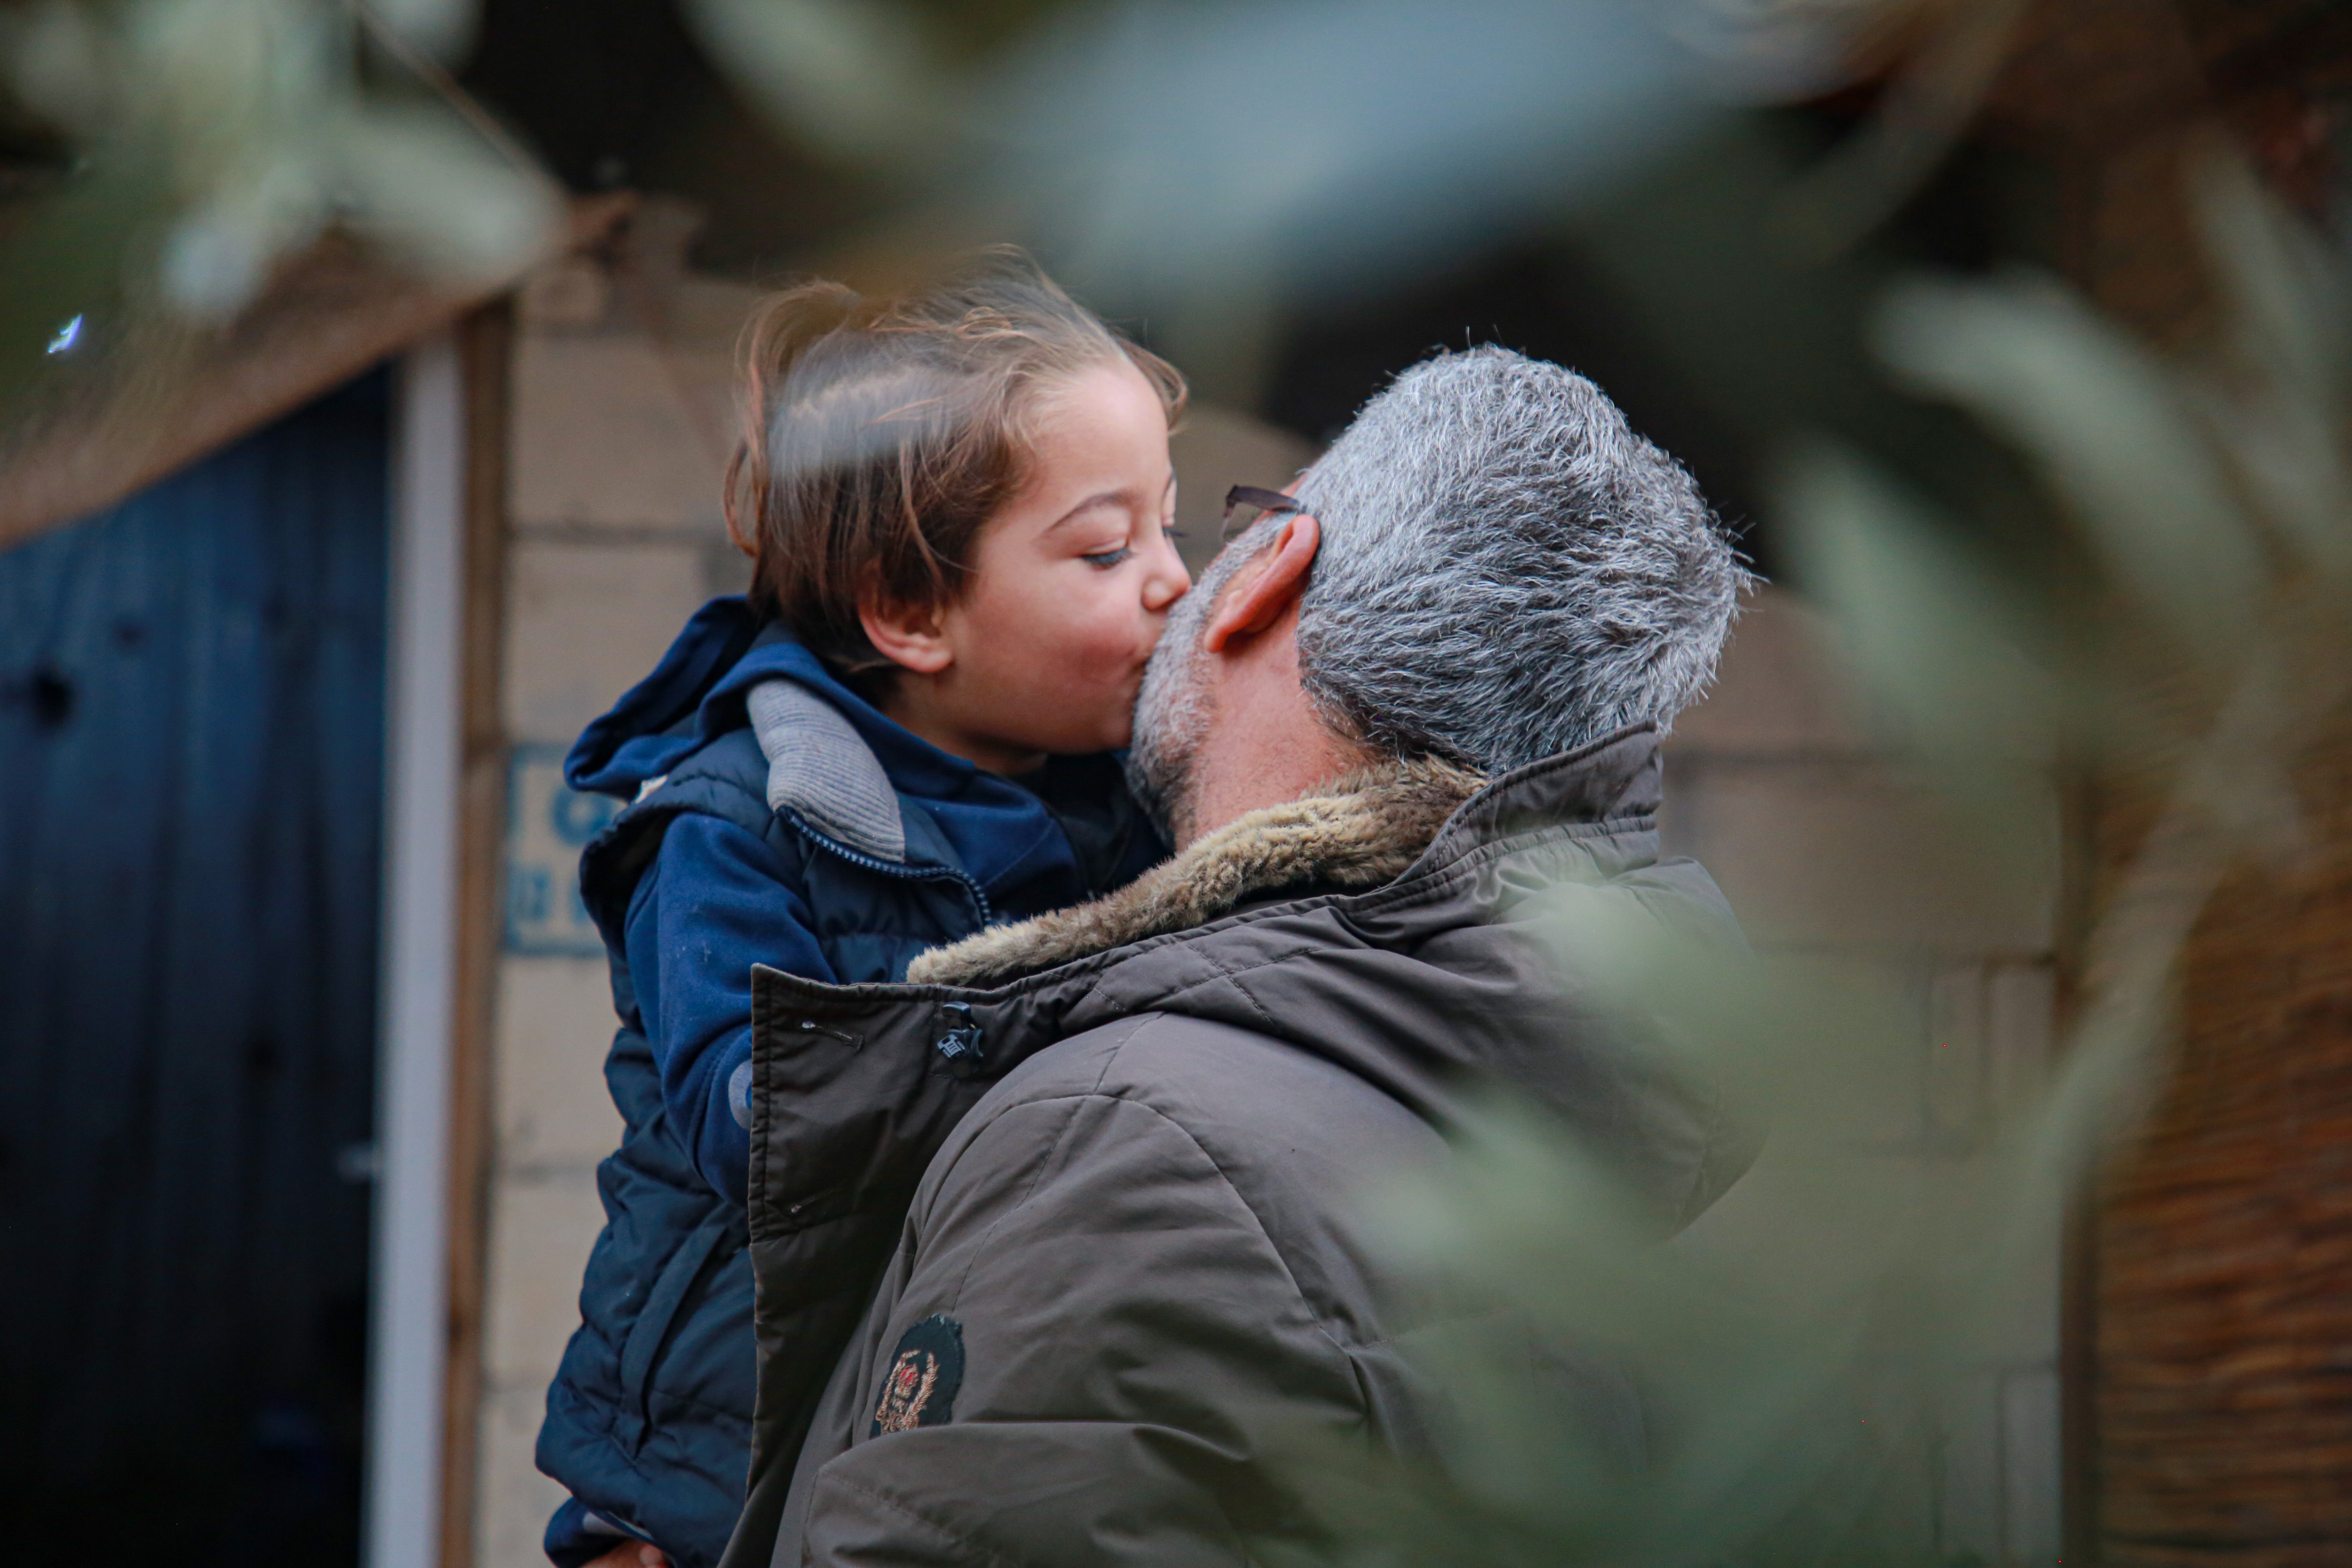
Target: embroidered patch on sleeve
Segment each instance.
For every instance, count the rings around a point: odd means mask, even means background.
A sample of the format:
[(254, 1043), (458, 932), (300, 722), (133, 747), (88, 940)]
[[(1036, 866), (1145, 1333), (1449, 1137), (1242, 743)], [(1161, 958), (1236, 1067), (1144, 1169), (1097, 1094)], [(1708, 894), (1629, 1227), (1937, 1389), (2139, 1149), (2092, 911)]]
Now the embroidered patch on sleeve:
[(874, 1436), (948, 1423), (963, 1373), (964, 1356), (961, 1325), (952, 1319), (937, 1314), (913, 1324), (902, 1337), (883, 1384), (868, 1436)]

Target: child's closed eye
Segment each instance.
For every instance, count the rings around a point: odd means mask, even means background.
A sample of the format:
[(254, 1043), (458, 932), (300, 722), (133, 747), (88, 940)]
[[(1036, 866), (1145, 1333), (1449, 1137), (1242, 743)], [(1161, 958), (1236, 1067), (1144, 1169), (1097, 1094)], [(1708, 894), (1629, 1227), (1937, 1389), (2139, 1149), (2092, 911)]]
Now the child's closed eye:
[(1083, 554), (1080, 558), (1091, 565), (1106, 570), (1114, 568), (1125, 563), (1133, 553), (1132, 548), (1124, 544), (1108, 550)]

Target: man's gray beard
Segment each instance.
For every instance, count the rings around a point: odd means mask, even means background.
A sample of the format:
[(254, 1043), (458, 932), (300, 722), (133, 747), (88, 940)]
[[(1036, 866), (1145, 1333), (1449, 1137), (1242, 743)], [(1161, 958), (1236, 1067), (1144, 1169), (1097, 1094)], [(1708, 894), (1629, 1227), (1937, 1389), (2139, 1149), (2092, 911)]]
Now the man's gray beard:
[(1203, 584), (1177, 604), (1149, 663), (1139, 695), (1126, 770), (1130, 791), (1172, 847), (1181, 847), (1192, 821), (1192, 767), (1210, 717), (1200, 684), (1199, 641), (1221, 584)]

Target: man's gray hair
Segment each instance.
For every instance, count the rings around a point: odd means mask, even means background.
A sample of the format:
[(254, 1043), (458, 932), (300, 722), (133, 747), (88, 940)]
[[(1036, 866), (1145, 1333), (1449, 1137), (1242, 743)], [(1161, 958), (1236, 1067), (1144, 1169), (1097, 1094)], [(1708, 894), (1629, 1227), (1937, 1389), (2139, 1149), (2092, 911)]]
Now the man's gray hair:
[[(1748, 577), (1729, 538), (1685, 468), (1628, 426), (1621, 410), (1588, 379), (1559, 366), (1491, 346), (1440, 355), (1407, 370), (1367, 405), (1332, 447), (1307, 470), (1295, 494), (1321, 524), (1322, 541), (1300, 604), (1297, 642), (1303, 686), (1340, 731), (1402, 754), (1436, 753), (1497, 774), (1645, 721), (1665, 726), (1708, 685)], [(1238, 565), (1271, 540), (1283, 520), (1269, 516), (1227, 551)]]

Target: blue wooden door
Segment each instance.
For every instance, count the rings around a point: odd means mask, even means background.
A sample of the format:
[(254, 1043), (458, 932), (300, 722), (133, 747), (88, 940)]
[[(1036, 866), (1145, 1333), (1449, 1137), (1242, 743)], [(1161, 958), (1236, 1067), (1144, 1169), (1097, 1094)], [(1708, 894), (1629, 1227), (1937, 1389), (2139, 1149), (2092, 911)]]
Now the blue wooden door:
[(373, 1072), (387, 535), (387, 384), (377, 372), (98, 517), (0, 554), (0, 1515), (19, 1548), (65, 1562), (347, 1563), (355, 1560), (369, 1213), (366, 1163)]

